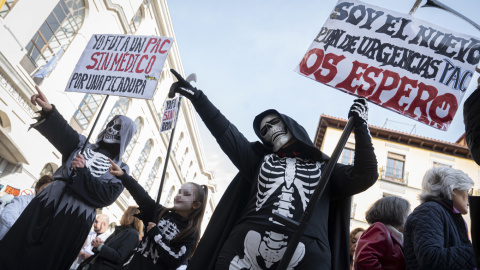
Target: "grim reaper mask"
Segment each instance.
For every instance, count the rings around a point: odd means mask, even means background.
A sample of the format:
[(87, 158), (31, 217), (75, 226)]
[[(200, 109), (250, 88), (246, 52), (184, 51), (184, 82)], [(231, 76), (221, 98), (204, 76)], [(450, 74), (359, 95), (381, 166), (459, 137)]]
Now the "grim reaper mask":
[(120, 143), (120, 141), (121, 119), (118, 117), (114, 117), (107, 125), (103, 134), (103, 138), (102, 139), (104, 142), (109, 144)]
[(267, 145), (272, 146), (272, 150), (275, 152), (279, 150), (283, 146), (294, 137), (278, 114), (267, 114), (262, 120), (260, 124), (260, 133), (262, 141)]

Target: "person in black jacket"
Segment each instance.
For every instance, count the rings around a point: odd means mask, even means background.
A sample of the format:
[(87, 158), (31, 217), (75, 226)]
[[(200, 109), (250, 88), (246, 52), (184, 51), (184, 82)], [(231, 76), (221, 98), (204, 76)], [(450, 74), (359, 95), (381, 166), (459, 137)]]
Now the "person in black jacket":
[(208, 195), (208, 189), (205, 185), (201, 185), (191, 182), (184, 183), (179, 190), (174, 199), (174, 206), (170, 209), (156, 203), (138, 183), (136, 180), (127, 174), (117, 165), (111, 161), (111, 166), (109, 172), (120, 179), (125, 187), (130, 193), (139, 206), (140, 213), (139, 216), (146, 225), (147, 223), (146, 233), (140, 244), (135, 250), (133, 256), (127, 265), (128, 269), (150, 269), (167, 270), (176, 269), (181, 266), (186, 264), (188, 259), (195, 252), (200, 236), (201, 225), (206, 207)]
[(472, 269), (476, 266), (473, 248), (468, 236), (467, 226), (461, 214), (468, 214), (468, 194), (474, 183), (464, 172), (448, 167), (437, 167), (427, 171), (422, 182), (422, 192), (419, 196), (421, 203), (407, 219), (404, 230), (404, 250), (406, 269), (410, 270), (439, 270)]
[[(480, 165), (480, 91), (478, 87), (467, 99), (464, 104), (465, 137), (468, 147), (473, 158), (478, 165)], [(470, 196), (469, 199), (470, 209), (471, 229), (472, 243), (476, 256), (476, 262), (480, 267), (480, 196)], [(475, 71), (480, 72), (478, 68)]]
[[(136, 206), (129, 206), (121, 218), (120, 225), (116, 227), (114, 233), (108, 237), (105, 241), (98, 237), (92, 241), (93, 250), (94, 254), (85, 260), (77, 269), (80, 270), (86, 269), (91, 270), (98, 270), (121, 269), (135, 248), (139, 243), (139, 235), (143, 230), (143, 222), (136, 217), (134, 215), (140, 212)], [(88, 264), (89, 268), (85, 268)]]
[[(204, 93), (190, 85), (176, 71), (170, 70), (179, 80), (171, 86), (169, 97), (173, 97), (175, 93), (180, 93), (191, 101), (199, 115), (222, 149), (238, 169), (239, 173), (226, 190), (214, 213), (194, 255), (187, 268), (200, 270), (215, 269), (275, 269), (281, 260), (293, 230), (272, 220), (272, 213), (278, 213), (298, 221), (303, 213), (310, 199), (329, 158), (315, 147), (304, 128), (293, 119), (272, 109), (259, 114), (253, 121), (254, 131), (263, 143), (248, 141), (220, 112), (208, 99)], [(350, 196), (363, 191), (375, 183), (378, 176), (376, 159), (367, 122), (368, 108), (364, 98), (355, 101), (348, 114), (354, 118), (355, 138), (355, 166), (336, 164), (328, 184), (297, 247), (288, 269), (349, 269), (349, 224)]]

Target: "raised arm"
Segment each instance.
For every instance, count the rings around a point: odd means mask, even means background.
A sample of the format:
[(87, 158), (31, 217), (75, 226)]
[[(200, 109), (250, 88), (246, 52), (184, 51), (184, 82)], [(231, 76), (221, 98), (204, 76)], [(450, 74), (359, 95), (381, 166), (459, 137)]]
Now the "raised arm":
[(202, 91), (194, 87), (188, 82), (183, 79), (175, 70), (171, 69), (171, 72), (174, 74), (178, 81), (171, 86), (169, 94), (170, 99), (174, 97), (175, 93), (179, 93), (190, 100), (203, 121), (209, 130), (216, 139), (222, 149), (236, 167), (242, 172), (247, 173), (255, 171), (255, 167), (259, 158), (254, 149), (253, 144), (246, 139), (242, 133), (238, 131), (236, 127), (214, 106)]
[(34, 128), (44, 136), (62, 155), (62, 162), (65, 162), (73, 151), (77, 148), (80, 140), (78, 134), (67, 122), (57, 110), (54, 105), (51, 105), (41, 90), (36, 85), (37, 94), (32, 95), (31, 102), (35, 105), (39, 105), (42, 109), (40, 112), (40, 116), (36, 118), (39, 121), (30, 126)]
[(378, 173), (377, 162), (367, 121), (368, 117), (368, 107), (365, 99), (356, 99), (350, 110), (348, 117), (354, 117), (355, 148), (354, 165), (349, 165), (337, 164), (332, 174), (332, 191), (334, 197), (344, 197), (353, 195), (361, 192), (367, 189), (375, 183), (378, 177)]
[(164, 207), (156, 203), (156, 201), (150, 197), (144, 189), (135, 179), (124, 172), (119, 166), (109, 159), (111, 166), (109, 169), (110, 173), (122, 181), (122, 183), (132, 196), (139, 207), (141, 214), (141, 218), (145, 225), (152, 221), (151, 219), (157, 216), (160, 209)]

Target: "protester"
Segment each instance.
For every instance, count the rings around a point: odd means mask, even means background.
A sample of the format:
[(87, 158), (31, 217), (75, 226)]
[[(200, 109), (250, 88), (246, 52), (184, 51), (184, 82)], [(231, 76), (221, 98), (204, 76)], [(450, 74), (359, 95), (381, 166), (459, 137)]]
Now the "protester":
[(186, 260), (194, 253), (200, 238), (201, 224), (204, 214), (207, 202), (208, 194), (208, 190), (206, 186), (190, 182), (183, 184), (174, 199), (174, 206), (170, 209), (156, 203), (138, 183), (137, 181), (126, 173), (116, 164), (111, 161), (110, 173), (120, 179), (125, 187), (130, 193), (139, 206), (141, 219), (147, 226), (145, 235), (140, 245), (135, 251), (133, 257), (128, 265), (128, 269), (175, 269), (185, 264)]
[(120, 221), (120, 226), (116, 226), (114, 233), (105, 240), (99, 237), (92, 240), (94, 255), (86, 259), (78, 268), (78, 270), (96, 270), (121, 269), (124, 263), (129, 257), (139, 242), (139, 235), (143, 230), (143, 222), (133, 215), (138, 214), (139, 210), (134, 206), (130, 206), (124, 213)]
[(357, 245), (358, 241), (365, 229), (359, 227), (357, 228), (356, 228), (350, 232), (350, 269), (353, 270), (353, 260)]
[(70, 268), (77, 269), (78, 265), (95, 253), (93, 251), (92, 241), (97, 237), (103, 241), (104, 241), (111, 235), (108, 231), (110, 222), (109, 220), (109, 216), (105, 214), (99, 214), (96, 218), (93, 225), (93, 231), (88, 234), (86, 241), (79, 254), (76, 263)]
[(403, 228), (406, 220), (411, 211), (410, 203), (405, 199), (393, 196), (387, 196), (376, 201), (369, 209), (366, 213), (366, 221), (371, 225), (361, 236), (358, 242), (354, 258), (354, 269), (357, 270), (405, 270), (405, 261), (403, 253)]
[[(0, 244), (0, 269), (20, 269), (25, 270), (42, 268), (43, 269), (68, 269), (76, 258), (91, 228), (96, 216), (96, 209), (110, 205), (114, 202), (124, 189), (121, 182), (108, 172), (109, 163), (108, 158), (114, 160), (120, 167), (128, 172), (128, 166), (122, 162), (121, 158), (127, 145), (136, 131), (135, 123), (126, 116), (116, 116), (107, 124), (107, 128), (99, 134), (94, 145), (86, 141), (86, 137), (76, 132), (59, 113), (54, 105), (50, 104), (44, 94), (36, 87), (38, 94), (32, 95), (31, 100), (34, 105), (38, 104), (42, 108), (41, 115), (33, 126), (37, 130), (48, 139), (62, 156), (62, 165), (54, 172), (53, 177), (56, 181), (51, 184), (41, 193), (33, 199)], [(83, 155), (78, 152), (86, 145)]]
[[(464, 104), (464, 109), (465, 137), (468, 146), (471, 154), (476, 163), (480, 166), (480, 90), (477, 88), (467, 99)], [(476, 260), (477, 266), (480, 266), (480, 196), (469, 196), (472, 244), (476, 255)], [(476, 72), (480, 72), (480, 71), (477, 67)], [(478, 82), (480, 83), (480, 78)]]
[(427, 171), (422, 182), (422, 192), (419, 197), (421, 203), (408, 218), (405, 227), (404, 251), (406, 263), (406, 269), (433, 269), (437, 270), (474, 269), (475, 265), (474, 252), (468, 236), (467, 226), (461, 214), (468, 214), (468, 192), (475, 183), (462, 171), (447, 167), (437, 167)]
[(36, 182), (35, 187), (35, 194), (29, 195), (16, 196), (11, 203), (7, 205), (0, 215), (0, 240), (2, 240), (5, 235), (10, 229), (17, 220), (18, 218), (35, 196), (36, 196), (46, 187), (50, 184), (53, 180), (52, 176), (48, 175), (44, 175)]
[[(202, 91), (193, 87), (175, 71), (171, 70), (178, 80), (171, 88), (169, 97), (173, 97), (175, 93), (179, 93), (190, 100), (205, 124), (235, 166), (239, 169), (239, 173), (226, 190), (211, 219), (197, 250), (189, 264), (188, 269), (275, 269), (282, 258), (293, 231), (290, 227), (284, 226), (272, 220), (272, 213), (277, 213), (298, 221), (303, 213), (309, 201), (329, 158), (315, 147), (304, 128), (291, 118), (274, 110), (268, 110), (255, 117), (253, 125), (256, 134), (263, 142), (251, 143), (230, 123), (208, 99)], [(360, 99), (355, 101), (349, 112), (349, 116), (353, 117), (355, 132), (355, 161), (353, 166), (349, 165), (336, 164), (328, 184), (297, 247), (288, 269), (349, 269), (349, 230), (351, 195), (362, 192), (375, 183), (378, 176), (376, 159), (373, 149), (367, 121), (368, 110), (366, 100)]]

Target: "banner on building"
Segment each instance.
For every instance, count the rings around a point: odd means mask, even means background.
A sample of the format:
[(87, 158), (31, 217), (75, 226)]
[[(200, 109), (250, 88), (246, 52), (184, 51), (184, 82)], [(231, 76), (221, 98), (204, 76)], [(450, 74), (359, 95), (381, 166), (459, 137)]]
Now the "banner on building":
[(67, 84), (66, 91), (99, 94), (104, 94), (147, 99), (151, 99), (158, 84), (164, 63), (173, 42), (173, 38), (148, 36), (118, 35), (93, 35), (88, 43)]
[(399, 13), (354, 0), (340, 0), (312, 43), (307, 52), (295, 70), (305, 76), (347, 93), (365, 98), (381, 106), (441, 130), (447, 130), (450, 125), (474, 73), (475, 68), (480, 58), (480, 39), (467, 35), (454, 32), (415, 18), (409, 15)]
[(9, 186), (8, 184), (6, 188), (5, 187), (5, 192), (9, 194), (11, 194), (15, 196), (19, 196), (20, 195), (20, 191), (22, 190)]
[(178, 98), (173, 98), (175, 99), (166, 100), (164, 105), (164, 109), (160, 130), (160, 132), (167, 131), (171, 129), (172, 129), (176, 116), (178, 104)]

